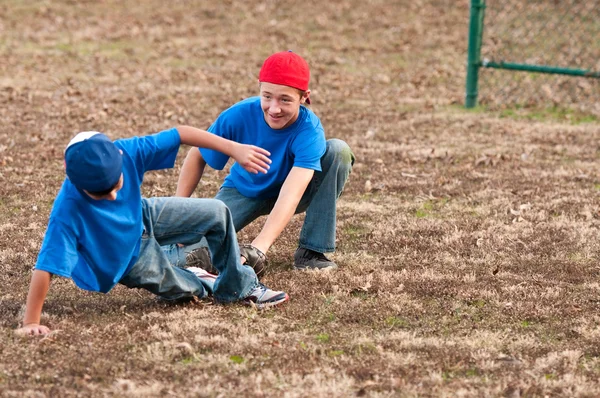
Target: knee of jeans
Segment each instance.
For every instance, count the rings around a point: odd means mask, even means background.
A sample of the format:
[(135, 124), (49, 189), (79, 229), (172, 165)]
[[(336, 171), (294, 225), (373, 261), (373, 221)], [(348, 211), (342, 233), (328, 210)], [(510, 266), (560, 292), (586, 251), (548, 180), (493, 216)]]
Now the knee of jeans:
[(331, 139), (327, 141), (327, 156), (331, 156), (335, 162), (339, 162), (342, 166), (343, 165), (351, 167), (354, 163), (355, 157), (352, 151), (349, 146), (345, 141), (338, 139)]
[(227, 223), (231, 218), (231, 215), (230, 211), (228, 207), (225, 203), (220, 200), (214, 199), (215, 212), (223, 222)]

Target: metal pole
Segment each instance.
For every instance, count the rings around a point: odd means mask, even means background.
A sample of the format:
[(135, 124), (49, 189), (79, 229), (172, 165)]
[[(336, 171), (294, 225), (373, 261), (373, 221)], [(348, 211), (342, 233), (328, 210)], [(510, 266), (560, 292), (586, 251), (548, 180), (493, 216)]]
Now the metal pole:
[(575, 69), (552, 66), (537, 65), (500, 62), (486, 61), (484, 60), (481, 64), (482, 67), (511, 70), (544, 73), (586, 77), (591, 78), (600, 78), (600, 72), (596, 72), (589, 70)]
[(466, 90), (466, 97), (465, 104), (466, 108), (472, 108), (477, 105), (478, 87), (478, 74), (481, 64), (480, 59), (482, 38), (483, 34), (483, 24), (485, 4), (485, 0), (471, 0), (468, 51), (467, 67)]

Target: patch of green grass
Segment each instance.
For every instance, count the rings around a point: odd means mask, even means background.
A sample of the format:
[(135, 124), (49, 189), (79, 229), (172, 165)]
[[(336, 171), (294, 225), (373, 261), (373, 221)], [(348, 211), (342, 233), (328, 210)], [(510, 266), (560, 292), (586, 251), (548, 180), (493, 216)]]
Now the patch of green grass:
[(417, 209), (415, 213), (415, 217), (420, 218), (424, 218), (428, 216), (428, 213), (423, 209)]
[(344, 351), (342, 350), (333, 350), (329, 352), (328, 355), (333, 357), (340, 356), (344, 354)]
[(329, 334), (325, 333), (321, 333), (316, 336), (316, 340), (321, 343), (327, 343), (330, 341), (330, 337)]
[(358, 198), (361, 202), (367, 202), (371, 203), (380, 199), (385, 198), (385, 196), (380, 192), (382, 191), (376, 191), (374, 192), (370, 192), (364, 193), (359, 195)]
[(151, 49), (148, 43), (141, 41), (126, 40), (126, 39), (107, 41), (75, 41), (69, 36), (59, 37), (55, 43), (42, 44), (31, 41), (20, 42), (19, 51), (25, 54), (61, 54), (65, 53), (75, 55), (83, 58), (87, 58), (96, 55), (102, 55), (108, 58), (115, 59), (125, 59), (134, 55), (139, 59), (146, 59), (151, 53)]
[(477, 308), (483, 308), (486, 304), (485, 300), (481, 299), (477, 299), (470, 301), (468, 304)]
[(368, 292), (362, 290), (358, 290), (358, 289), (351, 292), (350, 291), (351, 296), (356, 297), (362, 300), (366, 300), (370, 298)]
[(415, 217), (418, 218), (435, 217), (439, 217), (439, 214), (437, 214), (441, 208), (445, 206), (449, 202), (449, 198), (442, 198), (436, 199), (428, 200), (422, 203), (420, 208), (415, 211)]
[(391, 316), (387, 318), (386, 317), (385, 324), (393, 328), (397, 327), (399, 328), (408, 327), (409, 323), (404, 319), (399, 317), (393, 316)]
[(240, 364), (244, 362), (246, 360), (241, 356), (237, 355), (233, 355), (229, 357), (229, 358), (232, 362), (236, 364)]
[(186, 357), (180, 360), (179, 363), (183, 365), (188, 365), (198, 362), (198, 358), (195, 356), (189, 356), (191, 357)]
[(520, 324), (522, 327), (527, 328), (531, 326), (531, 322), (527, 320), (525, 320), (520, 323)]
[(511, 109), (511, 108), (500, 111), (500, 117), (512, 118), (519, 120), (528, 120), (544, 122), (547, 121), (565, 121), (575, 125), (587, 123), (595, 123), (599, 122), (598, 117), (565, 107), (559, 107), (557, 106), (541, 108), (521, 108), (519, 105)]
[(479, 114), (488, 113), (489, 111), (488, 107), (486, 106), (478, 105), (472, 108), (466, 108), (462, 105), (453, 105), (450, 107), (454, 108), (471, 113)]
[(479, 376), (479, 371), (477, 369), (473, 368), (469, 369), (468, 368), (465, 372), (465, 376), (470, 377), (474, 377)]
[(496, 115), (501, 118), (508, 118), (516, 120), (527, 120), (543, 122), (549, 121), (556, 122), (566, 122), (575, 125), (590, 123), (600, 123), (600, 118), (592, 114), (586, 113), (566, 107), (555, 106), (534, 108), (530, 107), (525, 107), (520, 104), (515, 104), (510, 107), (500, 110), (495, 110), (491, 107), (486, 105), (479, 105), (473, 108), (468, 109), (461, 105), (456, 105), (450, 106), (450, 108), (459, 109), (464, 112), (479, 114), (485, 114)]
[(369, 232), (368, 228), (362, 225), (358, 224), (353, 224), (355, 225), (350, 225), (344, 228), (344, 231), (350, 240), (357, 240), (364, 236)]
[(377, 352), (377, 347), (372, 343), (363, 343), (356, 345), (353, 349), (354, 353), (358, 356), (360, 356), (364, 354), (376, 354)]
[(600, 183), (595, 183), (593, 187), (595, 189), (593, 190), (600, 191)]
[(119, 40), (117, 41), (93, 42), (88, 41), (74, 42), (60, 42), (55, 45), (55, 49), (64, 52), (74, 53), (83, 57), (87, 57), (96, 54), (101, 54), (110, 58), (123, 58), (127, 57), (129, 53), (140, 47), (141, 43), (135, 43), (125, 40)]

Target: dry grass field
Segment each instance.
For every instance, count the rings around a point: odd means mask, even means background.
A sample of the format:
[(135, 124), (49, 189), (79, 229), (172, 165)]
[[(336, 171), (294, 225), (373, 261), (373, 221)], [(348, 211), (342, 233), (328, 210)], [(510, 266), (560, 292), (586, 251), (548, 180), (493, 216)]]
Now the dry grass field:
[[(281, 396), (285, 397), (546, 396), (600, 396), (599, 157), (600, 124), (597, 118), (568, 111), (546, 113), (512, 114), (462, 109), (469, 1), (422, 0), (274, 1), (63, 1), (0, 0), (0, 397)], [(81, 291), (69, 280), (54, 278), (42, 318), (55, 332), (44, 338), (20, 338), (13, 334), (22, 317), (29, 282), (54, 198), (64, 178), (62, 155), (67, 141), (78, 131), (99, 130), (114, 138), (148, 134), (182, 123), (207, 128), (219, 112), (240, 99), (257, 94), (256, 76), (263, 60), (273, 52), (289, 49), (304, 55), (312, 67), (313, 110), (321, 117), (328, 136), (347, 140), (358, 159), (338, 206), (338, 270), (323, 273), (292, 271), (291, 264), (302, 219), (298, 215), (270, 251), (271, 268), (265, 284), (288, 292), (292, 300), (279, 308), (262, 312), (238, 305), (221, 306), (206, 300), (170, 307), (147, 293), (118, 286), (107, 295)], [(146, 196), (172, 196), (186, 148), (179, 155), (176, 169), (148, 174), (143, 189)], [(195, 195), (212, 197), (225, 174), (210, 171)], [(263, 219), (239, 233), (240, 242), (250, 242), (261, 226)]]

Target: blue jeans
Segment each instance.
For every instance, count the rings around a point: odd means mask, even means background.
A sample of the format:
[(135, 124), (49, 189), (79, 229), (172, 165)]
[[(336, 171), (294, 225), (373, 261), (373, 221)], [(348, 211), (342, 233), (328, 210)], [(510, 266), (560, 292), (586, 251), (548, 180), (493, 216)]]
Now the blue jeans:
[[(355, 158), (350, 148), (344, 141), (337, 139), (329, 139), (327, 143), (326, 151), (321, 160), (322, 171), (315, 173), (300, 201), (295, 213), (307, 212), (300, 236), (299, 246), (308, 249), (322, 253), (335, 251), (336, 229), (336, 202), (341, 194), (350, 173)], [(232, 214), (234, 227), (237, 232), (260, 216), (270, 214), (276, 202), (277, 197), (265, 200), (245, 197), (234, 188), (222, 187), (216, 197), (228, 206)]]
[[(156, 198), (142, 199), (142, 213), (144, 228), (138, 260), (129, 272), (120, 282), (130, 288), (143, 288), (165, 299), (172, 300), (196, 296), (202, 298), (212, 293), (217, 301), (228, 303), (239, 300), (248, 296), (259, 283), (254, 270), (248, 266), (241, 265), (236, 235), (229, 209), (222, 202), (212, 199), (203, 199), (162, 197)], [(161, 246), (178, 244), (191, 245), (198, 243), (204, 237), (212, 254), (212, 264), (220, 273), (214, 284), (204, 283), (190, 271), (173, 265)]]

